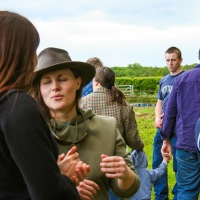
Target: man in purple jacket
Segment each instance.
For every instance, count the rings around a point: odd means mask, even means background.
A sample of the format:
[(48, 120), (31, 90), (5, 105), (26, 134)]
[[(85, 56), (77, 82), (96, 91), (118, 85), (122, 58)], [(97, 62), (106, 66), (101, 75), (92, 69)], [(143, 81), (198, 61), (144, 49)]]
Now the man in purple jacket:
[(164, 141), (163, 142), (161, 153), (165, 156), (170, 155), (172, 150), (171, 149), (170, 140), (172, 135), (176, 124), (176, 132), (177, 136), (176, 147), (177, 171), (177, 181), (178, 189), (177, 200), (197, 200), (200, 192), (200, 162), (198, 156), (197, 144), (195, 138), (195, 125), (197, 121), (200, 116), (200, 66), (195, 66), (195, 68), (184, 73), (176, 78), (168, 102), (163, 121), (161, 135)]

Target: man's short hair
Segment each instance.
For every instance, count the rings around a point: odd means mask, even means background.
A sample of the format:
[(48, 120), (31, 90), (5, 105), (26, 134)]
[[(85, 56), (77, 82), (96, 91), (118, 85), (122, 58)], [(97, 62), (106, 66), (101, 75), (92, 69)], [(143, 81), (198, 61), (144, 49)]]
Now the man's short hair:
[(182, 57), (182, 54), (180, 50), (181, 49), (179, 49), (176, 47), (171, 47), (167, 49), (165, 53), (166, 55), (166, 53), (170, 54), (175, 53), (177, 54), (179, 59), (183, 58)]
[(89, 58), (86, 62), (94, 66), (96, 68), (104, 66), (103, 65), (102, 61), (98, 58), (96, 57), (91, 57), (93, 58)]

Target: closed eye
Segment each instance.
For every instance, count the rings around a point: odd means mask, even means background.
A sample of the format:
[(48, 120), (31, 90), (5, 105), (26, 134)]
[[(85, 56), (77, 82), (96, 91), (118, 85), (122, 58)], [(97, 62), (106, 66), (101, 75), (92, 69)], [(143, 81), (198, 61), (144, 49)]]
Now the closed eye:
[(41, 83), (42, 85), (46, 85), (51, 83), (51, 80), (43, 80)]

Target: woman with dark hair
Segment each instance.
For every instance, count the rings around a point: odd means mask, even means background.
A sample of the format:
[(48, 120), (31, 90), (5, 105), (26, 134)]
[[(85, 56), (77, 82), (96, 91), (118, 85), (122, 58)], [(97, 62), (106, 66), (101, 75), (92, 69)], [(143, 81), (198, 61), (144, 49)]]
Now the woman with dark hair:
[[(95, 114), (101, 115), (115, 117), (117, 121), (117, 127), (126, 144), (132, 149), (143, 150), (144, 144), (139, 135), (139, 132), (137, 128), (137, 123), (135, 118), (135, 114), (132, 107), (126, 100), (125, 96), (115, 85), (115, 75), (114, 71), (110, 68), (106, 67), (96, 68), (96, 74), (93, 80), (93, 92), (86, 96), (81, 98), (81, 107), (86, 110), (91, 108)], [(110, 200), (115, 200), (119, 199), (110, 189), (109, 194)]]
[(51, 129), (52, 135), (56, 138), (60, 153), (66, 153), (72, 146), (76, 146), (81, 160), (91, 166), (90, 172), (86, 178), (77, 187), (80, 196), (82, 200), (108, 200), (108, 192), (110, 186), (116, 194), (123, 198), (129, 197), (137, 191), (139, 187), (139, 179), (126, 151), (125, 144), (119, 132), (116, 127), (116, 120), (112, 117), (104, 117), (95, 115), (91, 110), (86, 111), (79, 109), (79, 102), (82, 92), (82, 88), (92, 80), (95, 74), (95, 68), (91, 64), (84, 62), (72, 61), (67, 51), (56, 48), (45, 48), (38, 56), (38, 63), (35, 71), (36, 75), (32, 87), (31, 93), (37, 101), (40, 108), (44, 114), (46, 119), (49, 123)]
[(81, 107), (86, 110), (91, 108), (95, 114), (108, 116), (115, 117), (117, 121), (117, 127), (119, 131), (124, 139), (126, 144), (131, 148), (137, 150), (143, 150), (144, 144), (139, 135), (139, 132), (137, 128), (137, 123), (135, 118), (135, 114), (131, 105), (127, 102), (125, 97), (123, 93), (115, 86), (115, 75), (114, 71), (110, 68), (106, 67), (96, 68), (96, 74), (93, 80), (93, 87), (94, 91), (81, 99)]
[[(66, 158), (62, 154), (57, 165), (58, 153), (57, 145), (52, 137), (47, 124), (38, 108), (37, 104), (33, 98), (27, 94), (33, 79), (34, 71), (37, 61), (36, 50), (39, 44), (39, 35), (36, 29), (28, 19), (16, 13), (5, 11), (0, 11), (0, 101), (0, 189), (0, 199), (5, 199), (26, 200), (31, 199), (35, 200), (64, 199), (72, 199), (70, 200), (80, 199), (74, 183), (66, 176), (61, 173), (59, 167), (63, 169), (62, 173), (70, 175), (72, 180), (77, 183), (79, 176), (83, 175), (86, 166), (79, 162), (78, 153), (76, 153), (76, 148), (71, 149)], [(76, 166), (80, 163), (81, 167)], [(78, 170), (82, 170), (83, 174)]]

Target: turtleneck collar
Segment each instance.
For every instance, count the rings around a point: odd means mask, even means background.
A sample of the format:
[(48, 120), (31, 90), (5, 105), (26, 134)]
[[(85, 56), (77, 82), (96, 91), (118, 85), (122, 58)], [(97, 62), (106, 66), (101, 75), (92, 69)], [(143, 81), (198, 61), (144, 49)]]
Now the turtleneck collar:
[(71, 122), (70, 123), (57, 121), (53, 119), (50, 120), (49, 123), (52, 133), (62, 141), (66, 141), (66, 143), (73, 143), (82, 139), (85, 135), (88, 130), (87, 129), (87, 119), (92, 117), (94, 115), (91, 110), (84, 111), (80, 109), (79, 108), (77, 117)]

